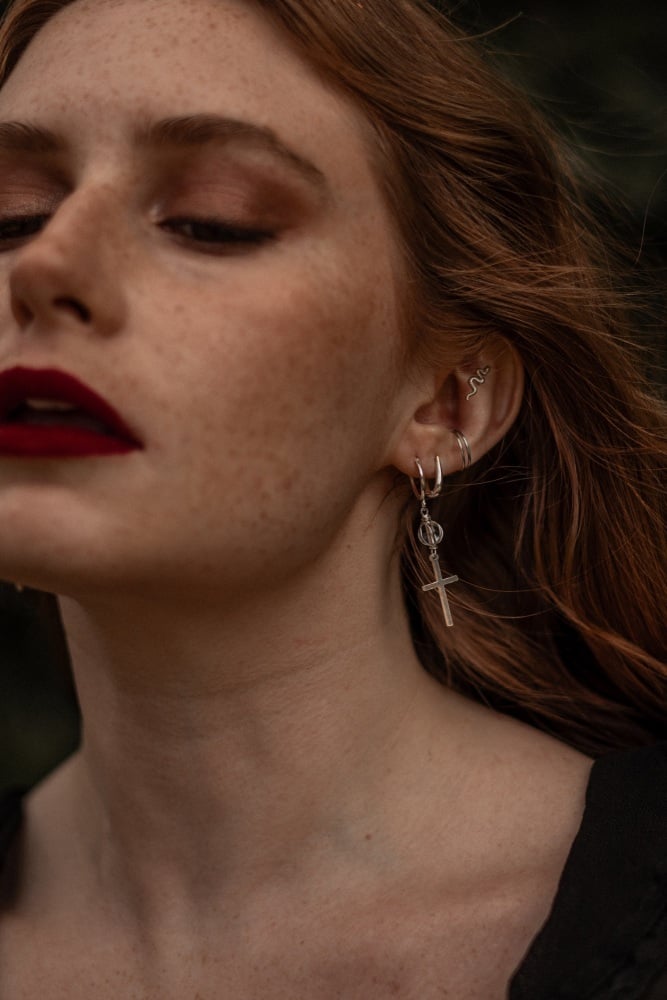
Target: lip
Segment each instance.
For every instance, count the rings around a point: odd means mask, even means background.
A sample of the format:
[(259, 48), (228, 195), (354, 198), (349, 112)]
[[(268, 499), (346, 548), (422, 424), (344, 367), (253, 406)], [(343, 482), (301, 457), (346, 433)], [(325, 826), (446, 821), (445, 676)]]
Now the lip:
[[(142, 443), (138, 440), (112, 405), (91, 388), (72, 375), (54, 368), (34, 369), (19, 366), (0, 372), (0, 455), (35, 457), (82, 457), (88, 455), (117, 454), (143, 448)], [(101, 422), (109, 433), (63, 425), (30, 425), (11, 423), (6, 420), (9, 414), (29, 397), (66, 402)]]

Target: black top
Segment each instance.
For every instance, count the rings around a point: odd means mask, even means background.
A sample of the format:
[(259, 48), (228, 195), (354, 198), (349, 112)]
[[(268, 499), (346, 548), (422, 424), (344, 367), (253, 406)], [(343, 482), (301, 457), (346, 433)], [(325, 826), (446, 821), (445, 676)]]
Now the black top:
[[(582, 823), (570, 849), (549, 916), (511, 980), (508, 1000), (667, 1000), (667, 741), (649, 747), (606, 754), (595, 761), (590, 774)], [(22, 791), (14, 791), (0, 798), (0, 865), (21, 822)]]
[(583, 819), (568, 856), (550, 914), (511, 981), (510, 1000), (667, 1000), (667, 741), (649, 747), (606, 754), (595, 761), (590, 773)]

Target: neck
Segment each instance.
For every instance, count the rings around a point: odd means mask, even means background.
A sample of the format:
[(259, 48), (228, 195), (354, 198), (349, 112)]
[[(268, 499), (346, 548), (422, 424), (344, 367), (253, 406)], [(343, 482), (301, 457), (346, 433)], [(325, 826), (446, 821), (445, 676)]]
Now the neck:
[[(460, 708), (460, 699), (430, 679), (414, 656), (396, 564), (368, 547), (350, 565), (349, 546), (343, 542), (327, 561), (258, 602), (255, 594), (224, 607), (203, 601), (168, 608), (164, 602), (60, 599), (84, 722), (81, 750), (62, 771), (62, 784), (67, 784), (73, 827), (85, 832), (94, 878), (109, 894), (122, 892), (144, 919), (169, 886), (171, 896), (202, 902), (209, 894), (246, 895), (268, 880), (315, 871), (345, 855), (357, 859), (375, 850), (390, 865), (395, 851), (410, 838), (415, 815), (423, 818), (423, 801), (410, 802), (411, 790), (443, 779), (442, 742)], [(401, 789), (400, 816), (395, 808), (397, 787)]]

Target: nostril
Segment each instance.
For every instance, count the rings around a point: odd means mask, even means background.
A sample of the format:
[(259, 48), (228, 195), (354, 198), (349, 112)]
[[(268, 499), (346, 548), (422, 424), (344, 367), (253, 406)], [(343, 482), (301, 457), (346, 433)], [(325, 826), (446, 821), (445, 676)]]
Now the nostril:
[(78, 317), (86, 322), (90, 322), (90, 314), (88, 310), (76, 300), (68, 298), (58, 298), (54, 304), (59, 307), (64, 306), (75, 311)]
[(32, 314), (22, 301), (12, 298), (11, 306), (13, 315), (21, 328), (25, 328), (32, 318)]

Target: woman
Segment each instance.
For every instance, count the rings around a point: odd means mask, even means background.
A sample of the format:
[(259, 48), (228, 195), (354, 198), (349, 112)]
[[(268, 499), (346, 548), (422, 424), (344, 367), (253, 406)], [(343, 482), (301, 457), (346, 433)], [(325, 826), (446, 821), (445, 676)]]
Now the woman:
[(573, 176), (550, 131), (448, 22), (421, 0), (115, 0), (18, 0), (1, 33), (0, 575), (59, 597), (83, 718), (82, 747), (32, 791), (5, 804), (5, 865), (0, 941), (0, 995), (24, 997), (436, 998), (661, 997), (667, 938), (665, 876), (665, 680), (661, 615), (665, 573), (659, 478), (662, 418), (624, 345), (630, 327)]

